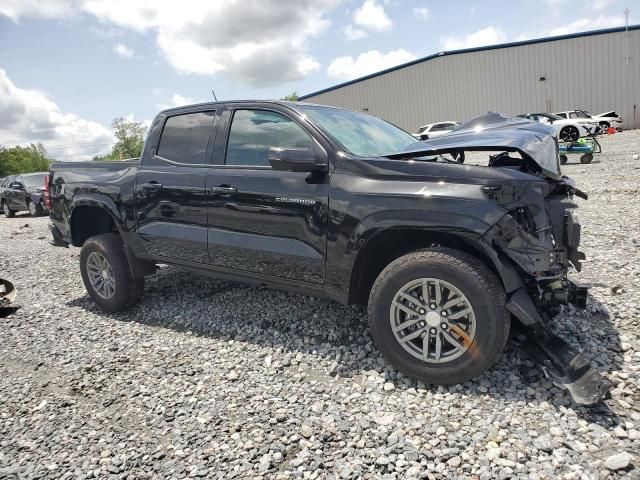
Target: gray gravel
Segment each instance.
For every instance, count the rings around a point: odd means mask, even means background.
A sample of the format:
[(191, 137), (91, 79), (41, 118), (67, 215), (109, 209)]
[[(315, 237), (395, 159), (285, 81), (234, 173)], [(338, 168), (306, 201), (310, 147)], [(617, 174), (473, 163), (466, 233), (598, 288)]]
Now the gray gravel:
[(449, 387), (430, 388), (399, 375), (382, 361), (367, 332), (366, 316), (362, 310), (321, 300), (190, 275), (166, 268), (148, 279), (143, 303), (126, 314), (110, 315), (99, 312), (86, 295), (78, 269), (79, 250), (50, 247), (46, 218), (0, 217), (0, 274), (17, 284), (20, 311), (0, 321), (0, 478), (374, 478), (565, 479), (640, 478), (640, 375), (639, 329), (640, 325), (640, 162), (631, 158), (640, 151), (640, 130), (603, 138), (604, 153), (593, 165), (568, 164), (564, 169), (592, 198), (582, 203), (583, 245), (589, 259), (578, 279), (592, 286), (588, 312), (564, 311), (556, 323), (557, 332), (583, 352), (615, 386), (605, 406), (591, 410), (573, 406), (567, 394), (552, 385), (518, 349), (508, 347), (497, 365), (475, 381)]

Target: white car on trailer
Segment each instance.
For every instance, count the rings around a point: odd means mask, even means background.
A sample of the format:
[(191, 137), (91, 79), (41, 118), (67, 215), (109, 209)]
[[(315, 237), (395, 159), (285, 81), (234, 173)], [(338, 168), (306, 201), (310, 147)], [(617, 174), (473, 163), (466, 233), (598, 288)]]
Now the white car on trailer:
[(552, 125), (556, 127), (558, 139), (564, 142), (576, 142), (580, 137), (584, 137), (598, 132), (598, 123), (589, 120), (577, 119), (570, 119), (562, 117), (556, 114), (542, 113), (530, 113), (518, 116), (542, 123)]

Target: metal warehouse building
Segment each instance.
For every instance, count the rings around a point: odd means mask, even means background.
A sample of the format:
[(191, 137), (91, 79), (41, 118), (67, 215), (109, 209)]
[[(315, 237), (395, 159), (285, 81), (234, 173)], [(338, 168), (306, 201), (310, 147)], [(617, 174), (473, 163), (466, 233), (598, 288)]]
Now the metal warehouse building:
[(594, 114), (614, 110), (623, 117), (626, 129), (640, 127), (640, 81), (640, 24), (627, 27), (610, 29), (455, 51), (442, 52), (303, 96), (299, 100), (369, 112), (414, 133), (419, 126), (437, 121), (454, 120), (464, 121), (492, 110), (512, 114), (584, 109)]

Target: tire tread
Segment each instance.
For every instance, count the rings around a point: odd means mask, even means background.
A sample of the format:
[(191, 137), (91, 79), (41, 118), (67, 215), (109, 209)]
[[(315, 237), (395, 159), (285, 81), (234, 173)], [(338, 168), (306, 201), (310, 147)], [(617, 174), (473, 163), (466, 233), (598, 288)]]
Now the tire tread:
[[(111, 312), (123, 311), (130, 308), (138, 302), (142, 296), (144, 291), (144, 277), (132, 277), (122, 240), (118, 234), (114, 233), (107, 233), (94, 236), (86, 240), (81, 249), (81, 268), (84, 283), (90, 295), (99, 306), (106, 311)], [(110, 258), (109, 262), (116, 278), (116, 282), (121, 281), (124, 292), (118, 292), (110, 299), (106, 300), (94, 295), (89, 283), (84, 270), (84, 258), (92, 251), (105, 251)]]

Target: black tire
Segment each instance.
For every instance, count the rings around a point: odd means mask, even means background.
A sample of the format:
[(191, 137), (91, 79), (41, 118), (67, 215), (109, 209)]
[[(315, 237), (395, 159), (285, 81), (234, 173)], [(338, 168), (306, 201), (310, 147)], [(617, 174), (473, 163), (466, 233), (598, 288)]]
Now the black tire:
[(3, 212), (7, 218), (11, 218), (16, 216), (15, 215), (16, 211), (10, 209), (8, 205), (4, 200), (2, 203), (2, 208)]
[[(84, 242), (80, 254), (80, 266), (82, 278), (88, 293), (99, 307), (108, 312), (116, 312), (125, 310), (136, 304), (140, 299), (144, 290), (144, 277), (133, 277), (130, 272), (129, 265), (120, 236), (114, 233), (108, 233), (91, 237)], [(109, 298), (104, 298), (100, 296), (90, 282), (87, 267), (87, 259), (92, 252), (96, 252), (105, 258), (111, 268), (115, 282), (114, 294)]]
[(579, 130), (575, 126), (569, 125), (562, 128), (559, 135), (560, 139), (564, 142), (574, 142), (578, 140), (580, 136)]
[[(477, 376), (492, 365), (502, 352), (509, 335), (510, 316), (505, 307), (506, 297), (504, 290), (494, 275), (481, 261), (463, 252), (446, 248), (434, 248), (417, 251), (400, 257), (387, 266), (375, 281), (370, 294), (368, 309), (371, 335), (384, 358), (405, 375), (428, 384), (452, 384), (461, 383)], [(392, 330), (390, 318), (390, 308), (395, 295), (406, 283), (421, 278), (436, 278), (452, 284), (467, 297), (475, 313), (477, 326), (471, 346), (461, 356), (444, 363), (430, 363), (414, 357), (401, 346)]]
[(41, 201), (37, 203), (32, 202), (34, 201), (29, 200), (28, 203), (28, 208), (29, 212), (32, 217), (36, 217), (43, 216), (45, 213), (45, 209)]
[(560, 161), (561, 165), (563, 165), (567, 164), (568, 160), (568, 159), (567, 155), (560, 155)]
[(583, 164), (589, 164), (592, 162), (593, 158), (593, 154), (589, 153), (585, 153), (587, 154), (583, 154), (580, 158), (580, 162)]

